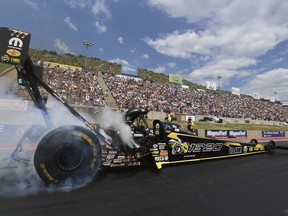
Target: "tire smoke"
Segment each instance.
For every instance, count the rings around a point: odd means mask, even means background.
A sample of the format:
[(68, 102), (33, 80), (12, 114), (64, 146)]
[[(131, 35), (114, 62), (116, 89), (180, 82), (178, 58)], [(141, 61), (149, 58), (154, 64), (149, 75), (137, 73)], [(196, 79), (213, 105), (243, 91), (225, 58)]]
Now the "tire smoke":
[(125, 144), (129, 146), (131, 148), (136, 148), (140, 147), (135, 143), (132, 136), (132, 131), (130, 126), (126, 124), (123, 113), (117, 112), (110, 109), (112, 108), (106, 107), (105, 107), (101, 113), (100, 120), (99, 118), (100, 124), (103, 128), (111, 128), (118, 132), (120, 136), (124, 143)]
[[(0, 197), (10, 197), (27, 196), (43, 192), (68, 191), (73, 189), (72, 186), (67, 186), (69, 183), (64, 188), (58, 187), (47, 187), (41, 180), (35, 170), (33, 162), (34, 154), (37, 145), (44, 135), (54, 128), (65, 125), (74, 125), (85, 126), (82, 122), (75, 117), (64, 107), (52, 98), (51, 99), (48, 110), (53, 124), (53, 128), (47, 129), (44, 123), (43, 117), (40, 110), (31, 107), (26, 111), (12, 111), (0, 106), (0, 185)], [(30, 136), (23, 139), (20, 146), (18, 142), (22, 139), (24, 134), (33, 127), (35, 128), (29, 134)], [(12, 101), (19, 101), (19, 98), (8, 96), (10, 97), (5, 97), (2, 95), (1, 99), (8, 99)], [(80, 181), (82, 186), (86, 184), (90, 181), (88, 179), (84, 179)], [(15, 127), (17, 131), (13, 130)]]

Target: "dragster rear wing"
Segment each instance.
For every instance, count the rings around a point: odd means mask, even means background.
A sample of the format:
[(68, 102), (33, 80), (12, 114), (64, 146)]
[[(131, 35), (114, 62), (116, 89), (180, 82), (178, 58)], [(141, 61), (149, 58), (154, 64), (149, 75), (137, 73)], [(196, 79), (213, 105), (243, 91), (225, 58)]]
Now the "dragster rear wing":
[(13, 29), (4, 27), (0, 27), (0, 62), (2, 62), (8, 64), (16, 65), (17, 64), (24, 64), (28, 56), (29, 47), (31, 35), (30, 33)]
[(44, 88), (47, 92), (66, 107), (71, 113), (85, 124), (91, 131), (94, 127), (66, 102), (55, 92), (45, 83), (39, 78), (36, 66), (33, 63), (31, 59), (28, 54), (31, 35), (30, 33), (9, 28), (5, 27), (0, 27), (0, 63), (2, 63), (14, 65), (18, 73), (17, 81), (19, 85), (25, 86), (29, 93), (36, 107), (40, 109), (44, 118), (47, 127), (52, 127), (52, 122), (48, 114), (46, 106), (46, 101), (41, 95), (38, 87), (40, 86)]

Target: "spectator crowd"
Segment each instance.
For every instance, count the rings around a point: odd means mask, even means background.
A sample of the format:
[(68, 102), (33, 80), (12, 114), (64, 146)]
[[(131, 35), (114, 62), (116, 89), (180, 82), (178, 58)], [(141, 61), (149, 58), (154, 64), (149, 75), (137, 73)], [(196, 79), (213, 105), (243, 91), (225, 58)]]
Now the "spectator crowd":
[(231, 93), (223, 93), (215, 91), (208, 91), (201, 89), (189, 89), (167, 83), (163, 85), (159, 83), (136, 79), (132, 77), (123, 78), (106, 74), (103, 77), (121, 109), (127, 109), (134, 106), (142, 106), (146, 107), (150, 110), (163, 112), (169, 110), (175, 113), (184, 113), (198, 115), (209, 115), (221, 117), (238, 118), (245, 118), (276, 121), (286, 121), (288, 114), (288, 109), (279, 104), (268, 101), (257, 100), (249, 96), (242, 96), (234, 95)]
[[(43, 81), (47, 84), (58, 94), (66, 101), (70, 104), (78, 105), (95, 106), (106, 106), (107, 102), (101, 89), (98, 83), (97, 76), (96, 72), (74, 70), (67, 68), (55, 67), (51, 67), (48, 65), (44, 67), (43, 76)], [(24, 98), (30, 97), (28, 93), (24, 88), (18, 88), (18, 95)], [(40, 91), (45, 94), (44, 90)]]
[[(107, 101), (104, 95), (108, 92), (103, 92), (98, 82), (97, 77), (101, 75), (120, 109), (128, 109), (134, 106), (139, 106), (146, 107), (151, 111), (160, 111), (164, 112), (168, 110), (174, 113), (183, 113), (197, 115), (207, 115), (220, 117), (239, 118), (278, 121), (284, 121), (288, 120), (288, 108), (283, 107), (279, 104), (264, 100), (258, 100), (249, 96), (241, 95), (241, 96), (215, 91), (209, 91), (202, 89), (189, 89), (168, 83), (164, 84), (127, 76), (119, 76), (107, 73), (103, 74), (89, 71), (84, 71), (72, 70), (67, 68), (44, 66), (43, 80), (62, 97), (69, 103), (76, 105), (99, 106), (107, 106)], [(18, 88), (18, 94), (23, 98), (29, 97), (28, 93), (22, 88)]]

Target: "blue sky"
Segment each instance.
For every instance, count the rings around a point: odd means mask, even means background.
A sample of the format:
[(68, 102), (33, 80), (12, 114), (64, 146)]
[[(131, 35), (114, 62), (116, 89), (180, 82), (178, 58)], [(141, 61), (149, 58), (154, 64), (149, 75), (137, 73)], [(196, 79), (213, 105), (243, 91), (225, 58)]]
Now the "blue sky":
[[(241, 93), (248, 94), (259, 93), (261, 98), (274, 97), (283, 102), (288, 102), (288, 40), (288, 0), (263, 0), (259, 1), (241, 0), (83, 0), (1, 0), (0, 17), (0, 26), (14, 28), (32, 33), (30, 48), (51, 50), (61, 53), (69, 53), (85, 55), (123, 64), (127, 63), (135, 67), (144, 68), (160, 73), (175, 73), (182, 74), (183, 78), (198, 84), (206, 85), (206, 81), (218, 82), (217, 76), (221, 76), (220, 84), (222, 89), (230, 91), (232, 87), (240, 88)], [(87, 49), (83, 44), (83, 40), (91, 41), (95, 44)]]

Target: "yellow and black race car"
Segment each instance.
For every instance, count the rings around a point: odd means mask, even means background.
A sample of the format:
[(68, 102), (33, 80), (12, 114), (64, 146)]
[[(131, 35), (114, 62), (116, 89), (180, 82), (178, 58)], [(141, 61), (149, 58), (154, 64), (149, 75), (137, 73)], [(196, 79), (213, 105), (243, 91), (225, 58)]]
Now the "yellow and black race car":
[[(46, 84), (41, 79), (41, 69), (37, 68), (32, 62), (28, 54), (30, 38), (30, 34), (26, 32), (3, 27), (0, 30), (0, 62), (14, 65), (18, 73), (18, 84), (24, 86), (28, 91), (36, 107), (40, 109), (46, 126), (41, 128), (33, 127), (25, 132), (23, 139), (21, 139), (11, 156), (16, 157), (17, 153), (21, 150), (22, 143), (25, 138), (34, 139), (34, 137), (49, 131), (40, 141), (35, 151), (34, 158), (34, 166), (39, 176), (45, 183), (49, 184), (62, 185), (67, 183), (72, 184), (79, 184), (85, 179), (93, 180), (99, 171), (105, 169), (113, 169), (121, 167), (153, 167), (160, 170), (164, 165), (180, 163), (233, 157), (264, 153), (273, 153), (276, 147), (274, 141), (269, 141), (267, 145), (257, 143), (256, 139), (248, 143), (236, 142), (217, 139), (211, 139), (199, 137), (177, 124), (172, 122), (165, 122), (158, 120), (154, 120), (153, 124), (153, 128), (149, 128), (146, 121), (148, 110), (144, 108), (133, 108), (127, 111), (125, 115), (125, 124), (129, 129), (126, 135), (120, 134), (117, 128), (104, 128), (100, 126), (95, 127), (91, 124)], [(52, 122), (46, 107), (46, 98), (42, 96), (39, 88), (40, 86), (60, 103), (66, 107), (71, 113), (86, 125), (86, 127), (76, 126), (62, 126), (55, 129)]]
[(123, 140), (118, 131), (112, 128), (104, 129), (100, 127), (92, 130), (77, 126), (64, 126), (56, 129), (47, 134), (41, 141), (36, 150), (34, 160), (35, 167), (39, 175), (44, 182), (48, 184), (59, 184), (68, 180), (76, 183), (85, 177), (93, 178), (99, 170), (102, 170), (133, 167), (148, 167), (156, 169), (160, 169), (165, 165), (188, 162), (227, 158), (264, 153), (273, 153), (276, 147), (275, 141), (269, 141), (267, 145), (260, 144), (254, 139), (247, 143), (216, 139), (198, 137), (176, 123), (167, 122), (163, 122), (159, 120), (154, 120), (152, 129), (146, 127), (146, 117), (148, 110), (144, 108), (132, 108), (125, 115), (127, 124), (131, 127), (131, 135), (133, 138), (133, 147)]

